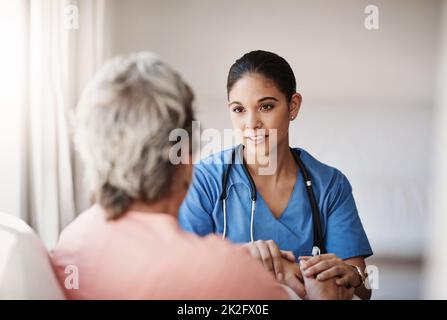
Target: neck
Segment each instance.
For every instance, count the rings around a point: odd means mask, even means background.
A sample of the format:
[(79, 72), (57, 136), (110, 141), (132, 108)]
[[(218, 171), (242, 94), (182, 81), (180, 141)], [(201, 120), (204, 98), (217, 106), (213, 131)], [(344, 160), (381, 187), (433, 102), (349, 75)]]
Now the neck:
[[(246, 164), (248, 170), (253, 177), (269, 179), (273, 179), (277, 182), (286, 177), (295, 177), (297, 168), (292, 154), (290, 152), (288, 139), (283, 143), (277, 145), (276, 149), (270, 152), (276, 152), (276, 160), (277, 164), (276, 169), (271, 175), (259, 175), (259, 169), (263, 167), (267, 167), (269, 164), (271, 159), (269, 159), (270, 155), (266, 155), (266, 159), (263, 159), (262, 163), (267, 163), (267, 165), (262, 165), (257, 162), (253, 164)], [(246, 155), (244, 150), (244, 157), (246, 160)]]
[(147, 203), (142, 201), (134, 201), (128, 211), (136, 211), (150, 213), (161, 213), (168, 214), (175, 217), (177, 219), (178, 215), (178, 211), (180, 204), (179, 200), (174, 197), (165, 197), (161, 199), (151, 203)]

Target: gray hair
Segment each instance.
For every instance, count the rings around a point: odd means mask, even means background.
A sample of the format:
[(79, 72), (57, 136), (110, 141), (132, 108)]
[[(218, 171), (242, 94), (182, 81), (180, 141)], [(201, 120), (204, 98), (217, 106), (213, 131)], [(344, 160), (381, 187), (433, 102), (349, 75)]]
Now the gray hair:
[(171, 147), (179, 142), (169, 140), (170, 131), (178, 128), (186, 130), (191, 138), (191, 128), (194, 115), (192, 107), (193, 94), (190, 88), (174, 70), (164, 63), (154, 54), (143, 52), (115, 58), (107, 62), (90, 82), (81, 97), (77, 110), (77, 123), (75, 137), (75, 143), (84, 161), (88, 178), (96, 201), (107, 210), (109, 219), (117, 218), (127, 211), (133, 201), (138, 200), (150, 203), (164, 196), (168, 192), (175, 167), (169, 160), (169, 154)]

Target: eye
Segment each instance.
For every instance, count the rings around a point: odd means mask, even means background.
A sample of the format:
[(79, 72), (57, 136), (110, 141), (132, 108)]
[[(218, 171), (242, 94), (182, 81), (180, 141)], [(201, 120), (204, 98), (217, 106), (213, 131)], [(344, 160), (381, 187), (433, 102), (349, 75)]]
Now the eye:
[(243, 107), (239, 106), (235, 107), (232, 109), (232, 112), (236, 113), (240, 113), (244, 111)]
[(260, 108), (261, 111), (271, 111), (269, 110), (273, 109), (273, 105), (269, 104), (264, 104), (266, 105), (262, 105)]

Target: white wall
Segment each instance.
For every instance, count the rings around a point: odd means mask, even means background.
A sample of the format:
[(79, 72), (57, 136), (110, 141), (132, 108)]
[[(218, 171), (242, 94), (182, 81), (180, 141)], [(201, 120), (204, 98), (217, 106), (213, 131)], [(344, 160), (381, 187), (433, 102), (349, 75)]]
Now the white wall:
[(447, 125), (447, 1), (443, 1), (443, 8), (442, 33), (440, 39), (439, 61), (436, 110), (434, 156), (433, 160), (431, 164), (434, 169), (435, 177), (431, 186), (430, 200), (430, 221), (427, 227), (428, 233), (425, 249), (425, 256), (424, 275), (425, 282), (423, 294), (423, 298), (434, 299), (447, 299), (447, 276), (445, 272), (447, 263), (447, 235), (446, 231), (447, 227)]
[[(422, 253), (423, 231), (427, 206), (427, 183), (429, 176), (427, 163), (430, 158), (430, 142), (433, 112), (438, 26), (440, 1), (296, 1), (292, 0), (272, 1), (161, 1), (150, 0), (114, 1), (108, 3), (111, 12), (112, 54), (143, 50), (154, 50), (182, 73), (196, 91), (198, 115), (205, 127), (222, 129), (231, 127), (226, 108), (226, 76), (230, 65), (245, 52), (255, 49), (271, 50), (285, 57), (294, 69), (303, 101), (300, 117), (291, 130), (291, 144), (305, 147), (321, 160), (342, 170), (351, 181), (361, 216), (375, 252), (380, 255), (393, 256), (417, 256)], [(364, 29), (365, 6), (372, 3), (379, 7), (380, 28), (377, 32)]]

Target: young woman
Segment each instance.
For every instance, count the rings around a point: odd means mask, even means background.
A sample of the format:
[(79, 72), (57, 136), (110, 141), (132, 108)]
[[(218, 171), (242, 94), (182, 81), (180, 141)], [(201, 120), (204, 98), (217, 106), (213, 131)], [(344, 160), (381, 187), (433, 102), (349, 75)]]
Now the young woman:
[[(210, 233), (219, 233), (235, 243), (246, 243), (252, 255), (260, 259), (266, 268), (276, 274), (279, 281), (284, 277), (283, 257), (299, 257), (302, 272), (304, 276), (316, 278), (321, 281), (332, 279), (340, 286), (354, 287), (356, 295), (363, 299), (370, 299), (370, 290), (365, 288), (365, 258), (373, 254), (358, 214), (349, 181), (339, 170), (322, 163), (301, 148), (289, 148), (289, 125), (298, 115), (302, 98), (296, 91), (296, 80), (290, 65), (281, 57), (273, 53), (264, 51), (252, 51), (239, 58), (230, 68), (227, 81), (228, 109), (233, 127), (241, 136), (242, 145), (210, 156), (196, 166), (192, 184), (179, 212), (180, 223), (184, 229), (203, 236)], [(272, 162), (276, 165), (271, 173), (265, 175), (266, 163), (270, 166)]]

